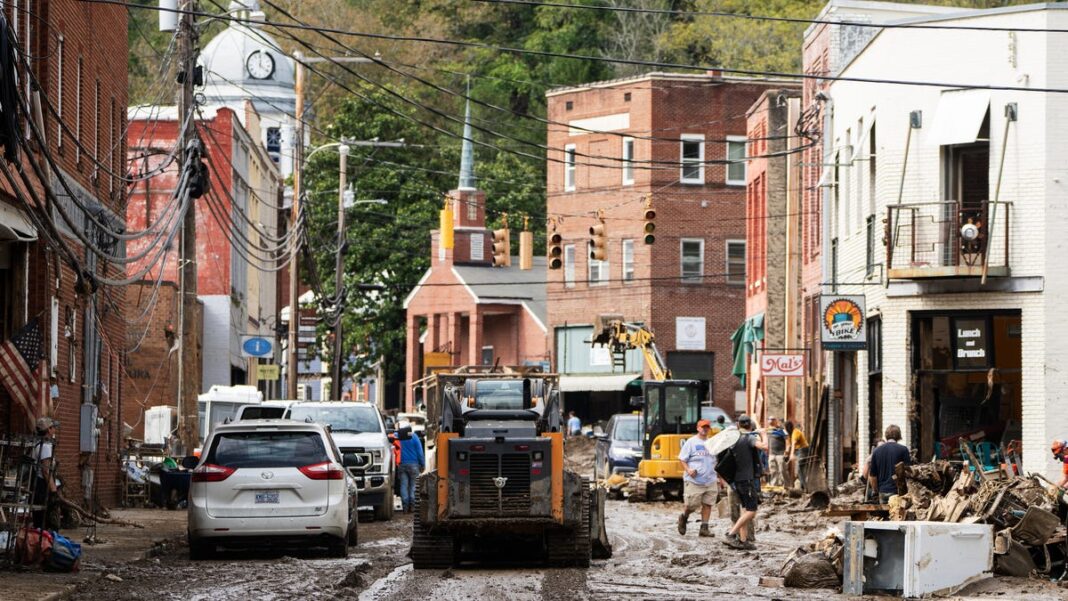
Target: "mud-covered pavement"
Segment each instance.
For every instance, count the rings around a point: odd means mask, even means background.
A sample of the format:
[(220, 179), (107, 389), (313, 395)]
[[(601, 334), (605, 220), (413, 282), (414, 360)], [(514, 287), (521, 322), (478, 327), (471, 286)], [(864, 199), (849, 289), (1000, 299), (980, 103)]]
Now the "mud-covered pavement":
[[(608, 501), (608, 528), (616, 552), (612, 559), (594, 562), (589, 570), (524, 567), (509, 564), (504, 557), (497, 565), (466, 566), (449, 570), (414, 571), (406, 555), (410, 538), (410, 516), (399, 515), (391, 522), (361, 522), (361, 541), (346, 560), (329, 559), (314, 551), (296, 549), (225, 554), (212, 561), (190, 562), (180, 540), (165, 546), (152, 557), (137, 562), (109, 565), (101, 577), (81, 585), (69, 598), (82, 601), (110, 601), (347, 599), (364, 601), (406, 599), (480, 600), (633, 599), (704, 599), (723, 592), (736, 599), (847, 599), (831, 590), (801, 590), (759, 586), (759, 576), (776, 575), (785, 557), (796, 545), (818, 538), (830, 523), (813, 511), (802, 511), (795, 506), (769, 504), (762, 508), (756, 552), (729, 550), (722, 542), (727, 519), (713, 519), (714, 538), (698, 538), (696, 521), (685, 538), (675, 532), (675, 518), (681, 506), (676, 503), (630, 504), (624, 501)], [(998, 578), (976, 584), (950, 599), (1010, 599), (1024, 601), (1068, 599), (1068, 590), (1039, 580)]]

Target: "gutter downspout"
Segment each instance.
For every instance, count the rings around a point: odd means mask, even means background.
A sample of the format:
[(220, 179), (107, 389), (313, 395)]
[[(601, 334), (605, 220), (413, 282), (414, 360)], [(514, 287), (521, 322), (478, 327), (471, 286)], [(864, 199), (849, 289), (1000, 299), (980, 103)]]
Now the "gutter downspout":
[[(839, 439), (837, 420), (839, 416), (834, 404), (836, 399), (834, 385), (833, 360), (829, 367), (823, 360), (826, 356), (821, 344), (821, 375), (827, 375), (826, 384), (828, 405), (827, 409), (827, 446), (826, 451), (827, 473), (829, 483), (832, 487), (838, 484), (839, 463), (838, 458), (840, 448), (836, 449)], [(821, 226), (822, 230), (821, 243), (821, 293), (828, 294), (833, 291), (827, 284), (830, 267), (831, 250), (830, 239), (832, 228), (831, 202), (832, 194), (829, 186), (825, 186), (822, 190)], [(825, 100), (823, 127), (823, 166), (833, 160), (833, 139), (832, 134), (834, 102), (832, 97)]]

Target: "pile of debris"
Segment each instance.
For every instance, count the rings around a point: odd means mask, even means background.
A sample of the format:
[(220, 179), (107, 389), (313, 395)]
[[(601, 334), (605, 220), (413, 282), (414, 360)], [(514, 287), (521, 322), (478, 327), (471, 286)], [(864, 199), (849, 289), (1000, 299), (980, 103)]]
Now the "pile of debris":
[(1038, 476), (1022, 476), (1006, 477), (1002, 474), (959, 470), (946, 460), (912, 466), (898, 465), (896, 478), (900, 493), (890, 498), (890, 519), (992, 524), (995, 529), (995, 573), (1013, 576), (1043, 575), (1057, 577), (1064, 573), (1066, 568), (1066, 538), (1065, 519), (1068, 513), (1055, 487), (1047, 488)]
[(842, 582), (843, 558), (843, 541), (841, 532), (832, 527), (821, 540), (795, 549), (788, 557), (780, 571), (784, 586), (795, 588), (838, 588)]

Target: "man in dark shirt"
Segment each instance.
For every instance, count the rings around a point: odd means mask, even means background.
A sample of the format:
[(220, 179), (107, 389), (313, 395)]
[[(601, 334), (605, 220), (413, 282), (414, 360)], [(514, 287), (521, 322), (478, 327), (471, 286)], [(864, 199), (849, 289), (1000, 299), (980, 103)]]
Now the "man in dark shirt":
[(755, 518), (759, 502), (759, 494), (758, 480), (761, 474), (758, 458), (758, 450), (768, 450), (763, 431), (754, 432), (754, 425), (750, 417), (742, 415), (738, 420), (738, 426), (741, 436), (733, 448), (737, 468), (731, 485), (739, 500), (742, 508), (740, 516), (728, 533), (725, 544), (736, 549), (753, 549), (754, 545), (748, 539), (749, 532), (747, 525)]
[(877, 490), (880, 496), (880, 500), (885, 503), (890, 497), (898, 492), (897, 484), (893, 478), (895, 467), (898, 463), (911, 464), (911, 458), (908, 448), (899, 442), (902, 436), (899, 426), (889, 425), (885, 432), (886, 442), (878, 447), (872, 454), (868, 473), (869, 482), (873, 490)]

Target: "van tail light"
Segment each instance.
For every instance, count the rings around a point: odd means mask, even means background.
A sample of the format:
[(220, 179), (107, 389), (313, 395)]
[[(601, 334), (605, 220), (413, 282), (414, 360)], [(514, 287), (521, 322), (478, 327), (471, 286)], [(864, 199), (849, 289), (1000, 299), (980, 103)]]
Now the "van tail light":
[(234, 468), (212, 464), (205, 464), (193, 470), (191, 477), (191, 482), (218, 482), (226, 480), (229, 476), (235, 472)]
[(299, 467), (298, 470), (311, 480), (342, 480), (344, 477), (344, 473), (341, 467), (334, 463), (328, 461), (325, 462)]

